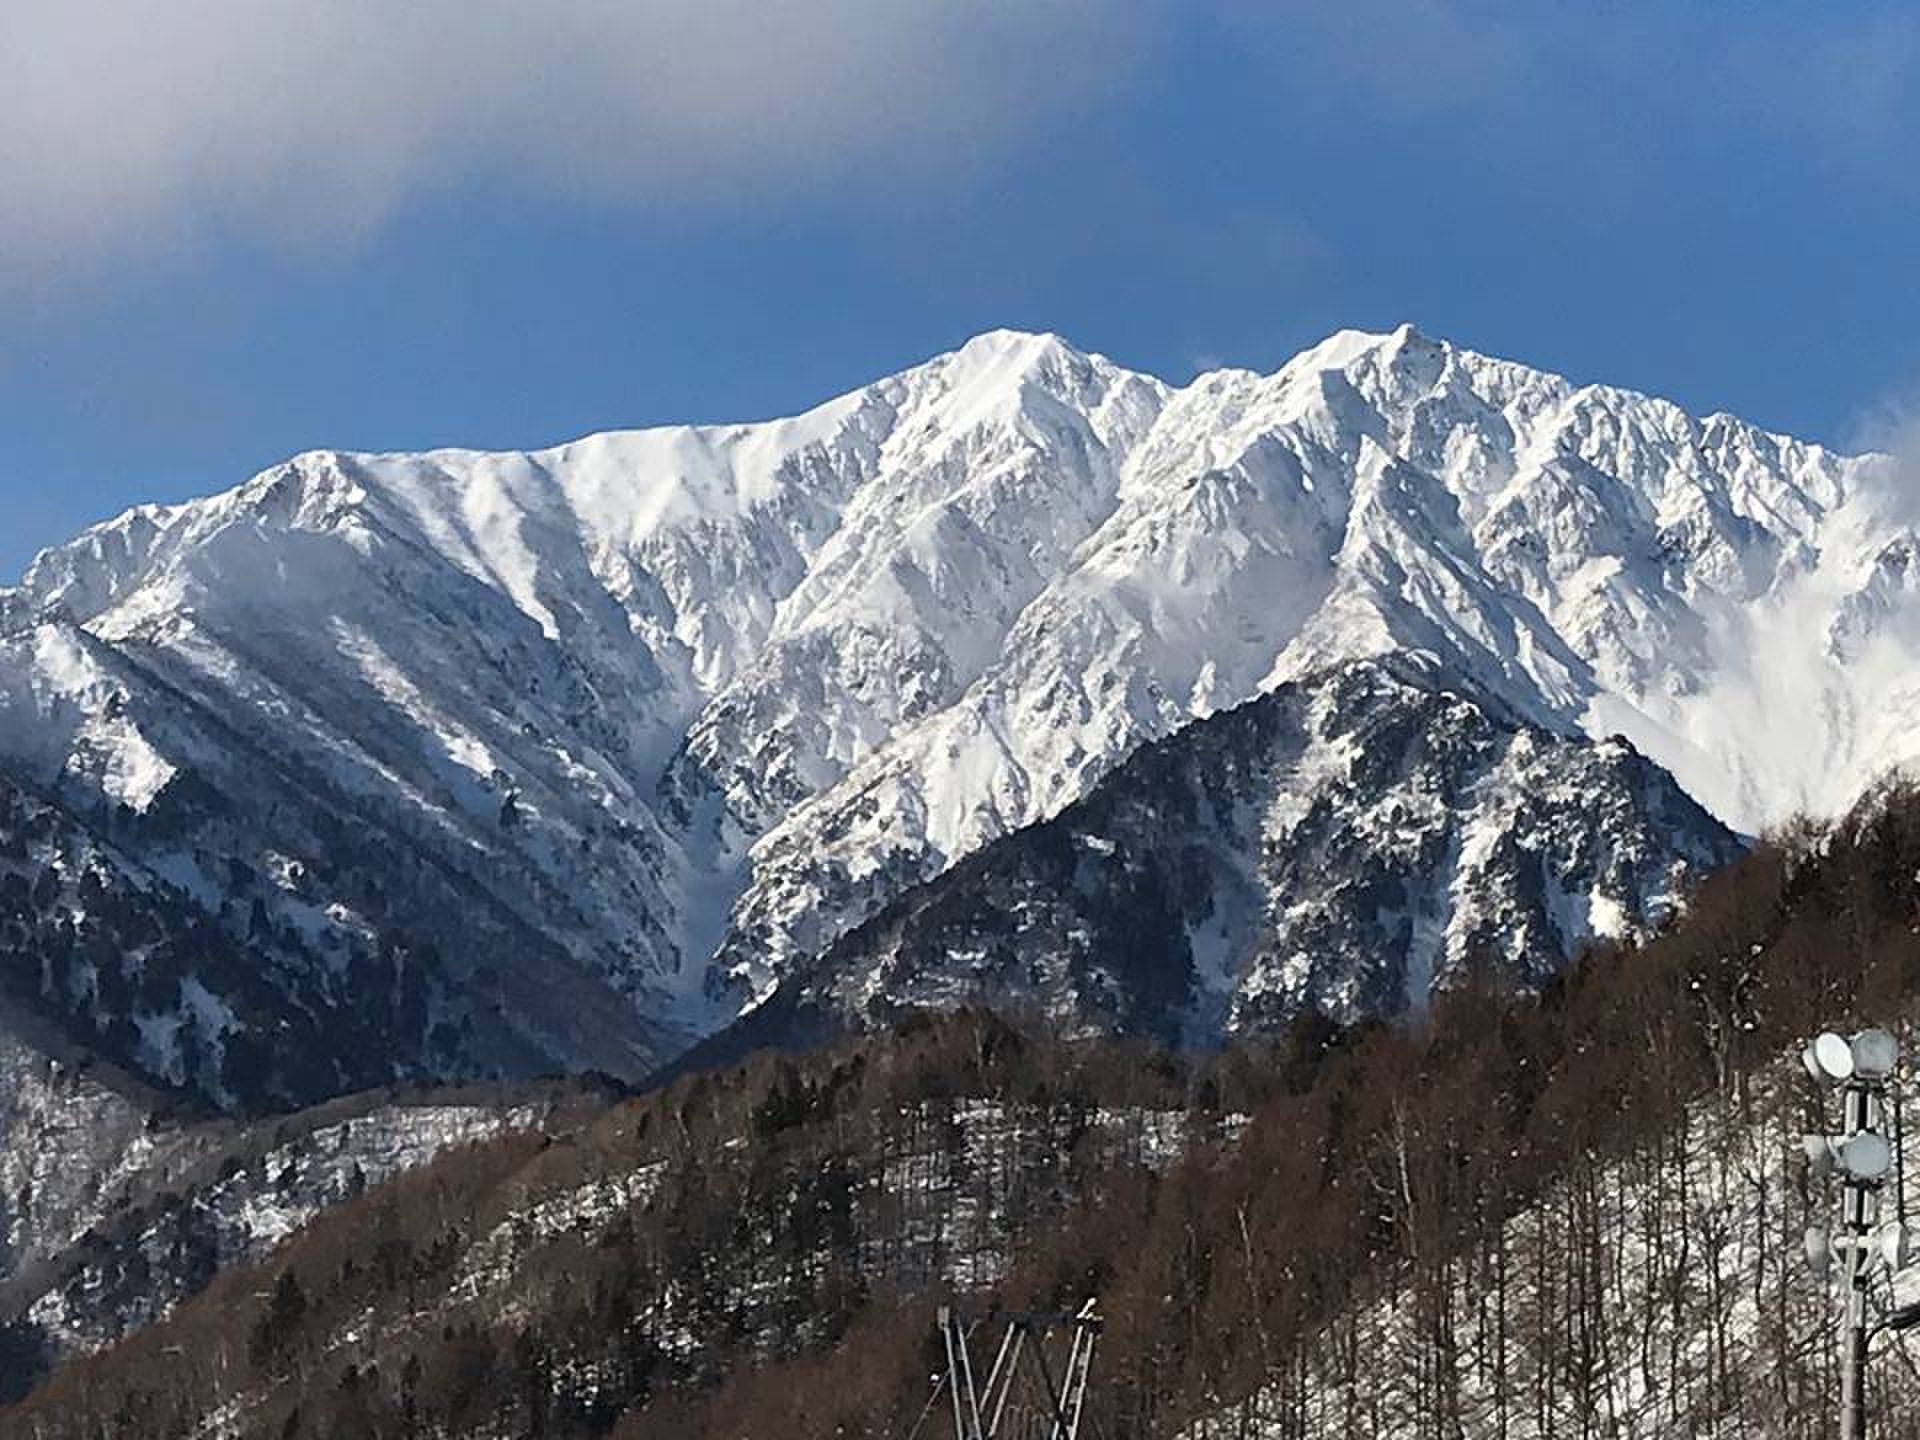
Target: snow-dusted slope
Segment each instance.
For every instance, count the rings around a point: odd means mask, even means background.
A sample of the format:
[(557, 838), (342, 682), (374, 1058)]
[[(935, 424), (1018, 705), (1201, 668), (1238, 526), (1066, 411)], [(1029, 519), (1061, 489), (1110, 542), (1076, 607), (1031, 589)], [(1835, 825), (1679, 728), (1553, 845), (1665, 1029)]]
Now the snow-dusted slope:
[[(1554, 1177), (1536, 1201), (1416, 1279), (1411, 1266), (1385, 1266), (1348, 1311), (1331, 1317), (1293, 1359), (1294, 1373), (1208, 1413), (1174, 1433), (1175, 1440), (1318, 1440), (1349, 1435), (1405, 1440), (1442, 1430), (1463, 1440), (1545, 1440), (1545, 1436), (1604, 1434), (1621, 1440), (1830, 1434), (1844, 1344), (1839, 1283), (1810, 1275), (1803, 1250), (1809, 1225), (1826, 1225), (1838, 1205), (1833, 1182), (1808, 1177), (1799, 1156), (1807, 1100), (1797, 1082), (1798, 1056), (1784, 1055), (1739, 1104), (1723, 1096), (1698, 1096), (1674, 1134), (1645, 1135), (1619, 1154), (1589, 1155), (1574, 1173)], [(1887, 1433), (1906, 1433), (1920, 1404), (1920, 1376), (1898, 1338), (1888, 1336), (1874, 1345), (1870, 1381), (1874, 1417)], [(1920, 1293), (1920, 1271), (1911, 1261), (1895, 1276), (1880, 1268), (1871, 1279), (1869, 1313), (1876, 1318)], [(1912, 1213), (1912, 1172), (1897, 1176), (1898, 1209)], [(1882, 1192), (1885, 1212), (1896, 1211), (1895, 1193)]]
[(17, 1397), (59, 1359), (106, 1343), (169, 1312), (226, 1267), (256, 1259), (317, 1215), (398, 1174), (424, 1166), (442, 1151), (512, 1131), (567, 1130), (605, 1103), (605, 1094), (569, 1083), (511, 1088), (363, 1093), (297, 1113), (247, 1122), (199, 1116), (65, 1045), (45, 1027), (0, 1001), (0, 1403)]
[[(233, 865), (270, 880), (265, 920), (326, 954), (433, 936), (448, 984), (436, 1016), (443, 1042), (408, 1061), (409, 1073), (583, 1063), (635, 1074), (720, 1022), (916, 880), (1074, 801), (1141, 742), (1353, 657), (1423, 650), (1462, 684), (1556, 734), (1625, 734), (1725, 822), (1749, 831), (1804, 803), (1827, 810), (1919, 746), (1915, 542), (1883, 466), (1473, 354), (1406, 330), (1335, 336), (1270, 376), (1218, 371), (1177, 390), (1046, 337), (1000, 332), (785, 422), (616, 433), (529, 454), (304, 455), (207, 502), (135, 511), (43, 556), (0, 604), (0, 762), (80, 817), (111, 812), (117, 841), (217, 912)], [(504, 1017), (512, 1037), (462, 1044), (461, 1035)]]

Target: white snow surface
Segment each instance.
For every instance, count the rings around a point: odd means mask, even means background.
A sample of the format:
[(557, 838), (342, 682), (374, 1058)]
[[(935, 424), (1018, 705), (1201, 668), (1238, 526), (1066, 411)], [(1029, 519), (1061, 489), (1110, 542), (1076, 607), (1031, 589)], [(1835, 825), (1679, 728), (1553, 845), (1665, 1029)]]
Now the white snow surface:
[[(0, 755), (37, 779), (144, 809), (178, 772), (234, 765), (219, 725), (172, 720), (181, 694), (224, 721), (249, 715), (347, 797), (408, 816), (408, 834), (462, 856), (505, 848), (533, 881), (494, 887), (648, 1011), (687, 1033), (718, 1024), (907, 883), (1075, 800), (1138, 744), (1332, 663), (1414, 649), (1553, 730), (1626, 736), (1727, 824), (1750, 834), (1803, 808), (1829, 814), (1920, 747), (1920, 546), (1885, 458), (1849, 456), (1621, 389), (1583, 385), (1401, 329), (1338, 334), (1268, 375), (1224, 369), (1175, 388), (1047, 336), (1000, 331), (787, 421), (608, 433), (531, 453), (304, 454), (206, 501), (134, 510), (40, 556), (0, 604)], [(506, 834), (493, 821), (510, 793), (520, 821)]]

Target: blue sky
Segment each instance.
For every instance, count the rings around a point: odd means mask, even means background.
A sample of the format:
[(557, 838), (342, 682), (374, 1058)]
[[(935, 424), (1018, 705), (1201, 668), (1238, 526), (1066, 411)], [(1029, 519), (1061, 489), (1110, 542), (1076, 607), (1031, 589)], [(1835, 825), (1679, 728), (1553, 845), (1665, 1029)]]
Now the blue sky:
[(1473, 347), (1851, 444), (1920, 395), (1920, 17), (1897, 5), (1467, 3), (1451, 0), (1260, 5), (1238, 0), (675, 0), (417, 1), (202, 0), (191, 28), (168, 0), (13, 0), (0, 25), (0, 497), (0, 577), (14, 576), (34, 551), (132, 503), (221, 490), (299, 448), (531, 447), (601, 428), (789, 412), (999, 325), (1048, 330), (1175, 380), (1218, 362), (1269, 368), (1334, 328), (1415, 323)]

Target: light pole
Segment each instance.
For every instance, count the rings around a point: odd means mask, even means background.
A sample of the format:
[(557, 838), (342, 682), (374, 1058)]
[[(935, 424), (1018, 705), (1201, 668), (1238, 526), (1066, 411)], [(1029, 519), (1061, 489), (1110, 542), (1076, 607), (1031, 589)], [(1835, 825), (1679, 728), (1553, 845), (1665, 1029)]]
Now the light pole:
[(1893, 1164), (1892, 1148), (1886, 1136), (1887, 1085), (1899, 1058), (1897, 1044), (1887, 1031), (1871, 1027), (1848, 1038), (1826, 1031), (1805, 1047), (1802, 1060), (1809, 1074), (1826, 1088), (1840, 1091), (1843, 1107), (1843, 1133), (1805, 1135), (1802, 1144), (1815, 1175), (1837, 1174), (1843, 1190), (1839, 1230), (1810, 1229), (1806, 1236), (1806, 1257), (1815, 1274), (1825, 1279), (1838, 1259), (1844, 1284), (1843, 1309), (1844, 1341), (1841, 1394), (1841, 1440), (1866, 1440), (1866, 1367), (1870, 1337), (1882, 1329), (1903, 1330), (1920, 1321), (1920, 1307), (1905, 1307), (1874, 1324), (1867, 1317), (1867, 1290), (1876, 1268), (1898, 1269), (1905, 1260), (1905, 1232), (1898, 1219), (1882, 1224), (1879, 1219), (1879, 1193)]

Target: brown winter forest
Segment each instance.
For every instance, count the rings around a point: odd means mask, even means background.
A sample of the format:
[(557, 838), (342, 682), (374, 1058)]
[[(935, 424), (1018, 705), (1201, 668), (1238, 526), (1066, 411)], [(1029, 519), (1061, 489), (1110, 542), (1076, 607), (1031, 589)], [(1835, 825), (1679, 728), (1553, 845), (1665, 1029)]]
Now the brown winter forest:
[[(566, 1134), (516, 1136), (463, 1149), (323, 1216), (258, 1267), (225, 1275), (167, 1320), (66, 1368), (0, 1420), (5, 1437), (146, 1440), (180, 1436), (908, 1436), (929, 1397), (935, 1306), (954, 1292), (1067, 1309), (1096, 1294), (1105, 1316), (1087, 1432), (1103, 1436), (1813, 1436), (1830, 1428), (1830, 1308), (1798, 1264), (1799, 1233), (1824, 1200), (1784, 1157), (1816, 1101), (1790, 1062), (1797, 1040), (1817, 1028), (1871, 1018), (1914, 1034), (1920, 965), (1920, 792), (1890, 787), (1831, 828), (1796, 827), (1706, 883), (1683, 920), (1641, 946), (1592, 950), (1541, 995), (1506, 994), (1492, 975), (1445, 996), (1419, 1023), (1343, 1031), (1305, 1020), (1278, 1046), (1180, 1058), (1119, 1044), (1064, 1043), (981, 1013), (923, 1020), (807, 1058), (766, 1057), (613, 1104)], [(1886, 1340), (1881, 1435), (1920, 1435), (1902, 1405), (1920, 1383)]]

